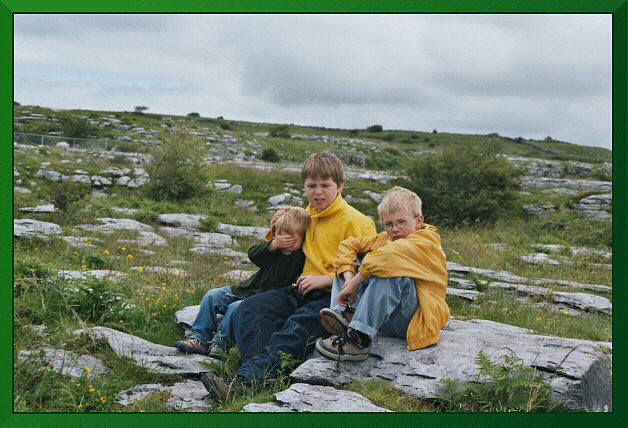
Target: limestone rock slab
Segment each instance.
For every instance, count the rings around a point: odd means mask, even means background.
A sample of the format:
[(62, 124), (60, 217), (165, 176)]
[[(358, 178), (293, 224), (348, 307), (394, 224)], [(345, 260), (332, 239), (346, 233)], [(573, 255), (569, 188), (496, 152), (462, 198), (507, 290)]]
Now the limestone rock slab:
[(200, 221), (204, 218), (204, 216), (195, 214), (182, 214), (161, 214), (157, 216), (157, 220), (161, 223), (169, 226), (180, 227), (195, 228), (199, 228), (201, 225)]
[(225, 234), (232, 236), (245, 237), (252, 237), (261, 240), (263, 240), (269, 228), (264, 227), (246, 226), (242, 226), (219, 223), (215, 230), (217, 232)]
[(365, 397), (355, 392), (339, 390), (328, 386), (312, 385), (301, 383), (294, 383), (286, 390), (274, 394), (276, 401), (267, 403), (252, 403), (244, 406), (242, 412), (390, 412), (390, 410), (377, 406), (372, 403)]
[(49, 367), (55, 371), (73, 378), (77, 378), (82, 376), (93, 377), (99, 377), (112, 372), (103, 364), (101, 360), (90, 355), (84, 355), (60, 349), (56, 349), (47, 346), (40, 349), (32, 350), (20, 350), (17, 357), (21, 360), (28, 359)]
[(153, 232), (154, 230), (152, 226), (144, 224), (135, 220), (131, 219), (101, 218), (96, 219), (103, 224), (95, 225), (77, 225), (76, 228), (84, 230), (93, 231), (104, 233), (111, 233), (122, 230), (141, 231)]
[[(210, 371), (205, 363), (214, 362), (219, 363), (219, 361), (199, 354), (184, 354), (173, 347), (156, 344), (135, 336), (110, 328), (98, 326), (88, 330), (96, 338), (105, 339), (116, 354), (133, 359), (137, 364), (145, 367), (150, 371), (160, 373), (186, 375), (190, 376), (197, 375)], [(81, 329), (74, 332), (74, 334), (88, 333)]]
[(62, 233), (62, 228), (58, 225), (53, 223), (40, 221), (32, 219), (21, 219), (17, 220), (14, 220), (14, 237), (23, 237), (31, 235), (54, 235)]
[[(290, 376), (297, 382), (330, 386), (340, 386), (355, 380), (384, 380), (390, 382), (391, 386), (411, 396), (429, 399), (437, 398), (440, 382), (444, 379), (458, 379), (463, 382), (478, 381), (478, 368), (473, 361), (481, 349), (496, 362), (505, 355), (515, 355), (529, 365), (547, 373), (550, 378), (564, 378), (578, 382), (576, 390), (581, 391), (581, 378), (596, 360), (604, 355), (600, 351), (600, 347), (611, 347), (610, 343), (571, 339), (531, 334), (526, 329), (485, 320), (474, 320), (468, 321), (450, 320), (441, 332), (441, 340), (437, 344), (410, 352), (406, 351), (406, 340), (390, 337), (375, 337), (370, 358), (361, 362), (342, 362), (338, 368), (336, 362), (321, 356), (315, 356), (302, 364)], [(564, 399), (570, 399), (569, 393)]]
[(178, 382), (172, 385), (156, 384), (142, 384), (122, 391), (115, 397), (115, 403), (124, 407), (128, 406), (152, 394), (159, 392), (167, 392), (170, 396), (165, 405), (166, 409), (176, 411), (199, 412), (208, 411), (212, 409), (211, 405), (208, 401), (209, 394), (206, 390), (201, 382), (192, 380), (187, 380), (183, 382)]

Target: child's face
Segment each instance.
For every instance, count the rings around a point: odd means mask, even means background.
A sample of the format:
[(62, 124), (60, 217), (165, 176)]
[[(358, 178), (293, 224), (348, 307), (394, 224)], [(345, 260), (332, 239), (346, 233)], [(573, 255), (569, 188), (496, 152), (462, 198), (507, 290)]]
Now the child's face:
[(333, 203), (338, 194), (342, 191), (344, 183), (336, 184), (331, 177), (326, 179), (316, 179), (308, 178), (304, 180), (304, 185), (307, 198), (314, 208), (319, 212), (324, 210)]
[(303, 238), (301, 235), (295, 234), (286, 234), (282, 233), (279, 235), (288, 235), (294, 238), (295, 239), (295, 243), (290, 247), (286, 248), (282, 248), (280, 249), (281, 253), (285, 255), (289, 255), (293, 252), (299, 250), (302, 246), (303, 242)]
[(406, 236), (422, 228), (423, 226), (423, 216), (413, 217), (404, 209), (402, 209), (389, 214), (387, 214), (382, 216), (382, 220), (385, 230), (390, 238), (394, 241), (398, 239), (406, 238)]

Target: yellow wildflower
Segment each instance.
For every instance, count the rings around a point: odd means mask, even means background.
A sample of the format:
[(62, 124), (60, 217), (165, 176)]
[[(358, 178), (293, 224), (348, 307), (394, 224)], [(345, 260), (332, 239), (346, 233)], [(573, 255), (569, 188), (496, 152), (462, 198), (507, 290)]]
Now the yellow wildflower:
[(108, 250), (104, 250), (104, 252), (102, 252), (106, 255), (109, 255), (109, 251)]
[(89, 240), (85, 237), (83, 238), (82, 239), (83, 242), (87, 242)]
[(186, 290), (187, 293), (191, 293), (191, 291), (188, 287)]
[(162, 282), (161, 285), (164, 286), (167, 284), (164, 282)]
[(163, 308), (167, 308), (167, 305), (165, 304), (164, 303)]
[(91, 372), (90, 368), (88, 366), (84, 366), (83, 369), (88, 372)]
[(224, 256), (223, 258), (224, 260), (228, 260), (230, 259), (226, 256)]
[(132, 254), (128, 254), (126, 257), (130, 259), (134, 258), (133, 257), (133, 255)]
[(142, 273), (143, 271), (144, 273), (144, 270), (141, 266), (138, 270), (138, 272)]
[(167, 290), (168, 289), (164, 286), (160, 288), (163, 290)]
[(79, 383), (77, 383), (76, 386), (81, 386), (81, 384)]
[(79, 409), (83, 407), (83, 404), (80, 404), (77, 406)]
[(78, 252), (74, 251), (73, 253), (74, 255), (78, 255)]
[(541, 317), (536, 317), (535, 321), (537, 321), (537, 322), (541, 320)]
[(174, 300), (179, 300), (180, 299), (178, 295), (176, 293), (174, 297), (176, 299)]
[(82, 270), (83, 269), (86, 269), (88, 267), (85, 265), (81, 265)]
[(126, 251), (126, 248), (125, 247), (121, 247), (119, 248), (123, 251)]

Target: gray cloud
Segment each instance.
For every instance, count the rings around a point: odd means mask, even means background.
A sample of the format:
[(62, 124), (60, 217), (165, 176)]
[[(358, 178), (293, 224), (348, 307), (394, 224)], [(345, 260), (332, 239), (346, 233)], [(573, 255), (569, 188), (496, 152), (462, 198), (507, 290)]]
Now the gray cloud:
[[(378, 122), (386, 128), (479, 133), (498, 132), (503, 135), (542, 138), (547, 136), (584, 145), (611, 146), (611, 15), (15, 15), (15, 97), (18, 102), (64, 108), (132, 109), (134, 105), (149, 105), (150, 111), (181, 115), (195, 110), (205, 115), (247, 120), (352, 128), (361, 128)], [(44, 71), (53, 65), (95, 76), (93, 81), (57, 82)], [(137, 85), (118, 83), (126, 78), (133, 83), (140, 79), (168, 84)], [(26, 66), (43, 71), (21, 75)]]

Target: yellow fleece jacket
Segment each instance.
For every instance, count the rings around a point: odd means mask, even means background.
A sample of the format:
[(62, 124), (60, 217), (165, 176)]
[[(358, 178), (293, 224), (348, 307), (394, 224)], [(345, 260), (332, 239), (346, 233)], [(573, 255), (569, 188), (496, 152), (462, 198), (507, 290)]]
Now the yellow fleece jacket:
[(440, 341), (440, 330), (449, 319), (450, 311), (446, 301), (447, 272), (445, 255), (442, 250), (440, 238), (434, 226), (425, 224), (423, 228), (409, 235), (405, 239), (391, 240), (386, 232), (371, 237), (349, 238), (339, 245), (337, 258), (334, 267), (338, 275), (346, 271), (355, 271), (355, 260), (358, 255), (364, 258), (358, 272), (368, 278), (375, 276), (383, 278), (398, 277), (413, 277), (419, 305), (408, 327), (406, 335), (408, 350), (419, 349)]
[[(302, 248), (306, 257), (302, 275), (329, 275), (333, 281), (334, 271), (334, 266), (339, 244), (344, 240), (350, 237), (356, 237), (371, 236), (376, 234), (376, 229), (373, 220), (369, 218), (348, 204), (339, 193), (333, 203), (320, 213), (309, 204), (306, 210), (311, 217), (311, 223), (306, 233)], [(267, 241), (273, 238), (269, 231), (266, 236)], [(331, 291), (329, 286), (326, 291)]]

